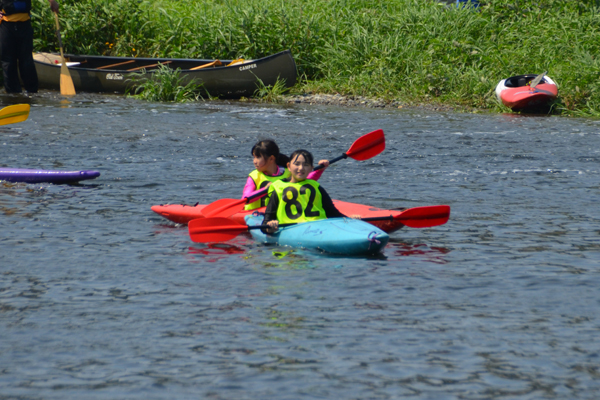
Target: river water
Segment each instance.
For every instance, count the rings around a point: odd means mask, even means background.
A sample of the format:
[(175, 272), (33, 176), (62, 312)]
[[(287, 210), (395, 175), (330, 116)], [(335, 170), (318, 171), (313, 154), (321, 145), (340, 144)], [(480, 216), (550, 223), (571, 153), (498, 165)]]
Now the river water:
[[(100, 178), (77, 185), (0, 183), (0, 399), (594, 399), (600, 391), (600, 226), (600, 121), (587, 119), (295, 105), (268, 105), (228, 102), (181, 104), (146, 103), (122, 97), (82, 94), (65, 102), (54, 92), (43, 92), (32, 99), (3, 95), (3, 105), (32, 101), (28, 121), (0, 127), (0, 167), (100, 170)], [(222, 197), (238, 198), (252, 165), (250, 150), (256, 139), (273, 137), (285, 153), (302, 147), (312, 150), (316, 159), (331, 159), (345, 152), (357, 137), (381, 127), (386, 135), (386, 151), (369, 161), (343, 160), (331, 166), (320, 180), (333, 198), (386, 208), (449, 204), (453, 210), (448, 224), (426, 229), (397, 230), (381, 256), (366, 258), (332, 257), (308, 251), (263, 246), (242, 235), (223, 245), (191, 243), (185, 226), (177, 226), (150, 211), (152, 204), (211, 202)]]

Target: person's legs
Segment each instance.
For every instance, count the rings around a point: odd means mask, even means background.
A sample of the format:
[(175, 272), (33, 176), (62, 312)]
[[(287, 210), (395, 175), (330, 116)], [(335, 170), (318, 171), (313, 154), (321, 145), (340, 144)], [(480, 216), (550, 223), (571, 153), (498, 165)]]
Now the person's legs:
[(19, 23), (19, 37), (20, 45), (17, 50), (17, 55), (19, 62), (19, 69), (21, 80), (26, 91), (30, 93), (36, 93), (38, 90), (38, 78), (33, 57), (33, 29), (30, 21), (28, 21)]
[(0, 59), (2, 67), (4, 80), (4, 86), (7, 93), (19, 93), (22, 91), (18, 74), (18, 61), (17, 52), (18, 42), (17, 27), (15, 22), (9, 22), (3, 21), (0, 25)]

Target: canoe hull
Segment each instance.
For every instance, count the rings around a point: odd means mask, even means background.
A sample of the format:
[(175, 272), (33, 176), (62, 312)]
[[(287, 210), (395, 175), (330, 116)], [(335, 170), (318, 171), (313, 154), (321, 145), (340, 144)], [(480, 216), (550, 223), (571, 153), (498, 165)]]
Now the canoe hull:
[[(233, 60), (222, 60), (224, 66), (193, 69), (210, 63), (214, 60), (155, 58), (114, 57), (79, 55), (65, 55), (69, 71), (77, 92), (92, 92), (123, 93), (134, 87), (133, 74), (141, 74), (141, 67), (146, 67), (143, 77), (150, 78), (159, 63), (180, 69), (180, 76), (184, 85), (194, 81), (202, 84), (206, 94), (215, 97), (228, 98), (251, 97), (257, 89), (257, 85), (259, 78), (266, 86), (275, 84), (278, 78), (285, 81), (286, 87), (292, 87), (296, 82), (297, 72), (295, 63), (290, 51), (288, 50), (256, 60), (249, 60), (239, 64), (225, 66)], [(51, 53), (34, 53), (34, 59), (40, 88), (60, 90), (60, 63), (56, 63), (58, 55)]]
[(536, 75), (530, 74), (511, 77), (499, 82), (496, 88), (496, 94), (498, 99), (501, 103), (515, 111), (537, 111), (548, 107), (550, 103), (556, 99), (558, 95), (558, 87), (554, 81), (547, 76), (532, 90), (528, 85), (531, 80), (535, 79)]
[(100, 172), (96, 171), (72, 171), (50, 170), (23, 169), (9, 168), (0, 168), (0, 180), (12, 182), (37, 183), (53, 183), (57, 184), (74, 183), (84, 180), (94, 179), (100, 175)]
[[(370, 224), (363, 221), (347, 218), (333, 218), (316, 221), (312, 221), (282, 228), (273, 234), (263, 234), (260, 229), (250, 229), (252, 236), (257, 242), (315, 250), (333, 254), (354, 256), (376, 254), (382, 251), (389, 241), (389, 237), (386, 233)], [(262, 224), (263, 216), (247, 215), (245, 219), (248, 226), (254, 226)]]
[[(194, 206), (182, 205), (157, 205), (150, 207), (154, 212), (175, 223), (186, 224), (191, 220), (204, 217), (201, 211), (206, 205), (199, 204)], [(397, 217), (401, 214), (401, 210), (387, 210), (360, 204), (345, 202), (337, 200), (333, 200), (335, 205), (344, 215), (351, 216), (360, 216), (361, 218), (382, 217), (390, 216)], [(371, 224), (388, 233), (396, 231), (405, 226), (397, 219), (393, 220), (377, 221), (370, 221)], [(230, 219), (241, 224), (246, 224), (245, 217), (256, 211), (264, 213), (265, 207), (250, 211), (243, 211), (233, 215)]]

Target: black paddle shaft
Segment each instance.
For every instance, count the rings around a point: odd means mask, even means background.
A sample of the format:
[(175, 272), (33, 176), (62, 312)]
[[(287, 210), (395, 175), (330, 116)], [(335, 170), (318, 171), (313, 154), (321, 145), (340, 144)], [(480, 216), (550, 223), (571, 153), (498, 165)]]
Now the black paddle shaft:
[[(247, 203), (251, 203), (254, 199), (259, 198), (263, 196), (268, 192), (268, 188), (262, 190), (247, 198)], [(340, 160), (348, 158), (348, 156), (345, 152), (344, 154), (331, 160), (328, 161), (330, 165)], [(319, 170), (325, 167), (322, 163), (317, 166), (312, 170)]]
[[(390, 221), (394, 220), (394, 218), (391, 214), (390, 216), (376, 217), (361, 218), (358, 220), (365, 221), (369, 221), (390, 220)], [(257, 229), (270, 228), (270, 226), (266, 224), (262, 225), (260, 225), (248, 226), (248, 229)], [(299, 224), (297, 223), (289, 223), (287, 224), (280, 224), (279, 227), (285, 227)]]
[[(348, 158), (348, 156), (345, 152), (344, 154), (331, 160), (329, 160), (329, 164), (335, 163), (336, 162), (340, 160)], [(315, 170), (319, 170), (323, 168), (324, 168), (324, 166), (323, 164), (319, 164), (318, 166), (313, 169)]]

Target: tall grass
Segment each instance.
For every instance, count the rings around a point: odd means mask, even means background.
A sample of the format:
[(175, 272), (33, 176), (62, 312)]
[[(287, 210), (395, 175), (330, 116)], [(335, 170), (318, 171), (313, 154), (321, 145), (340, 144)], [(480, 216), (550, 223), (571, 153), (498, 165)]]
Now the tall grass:
[(285, 84), (285, 80), (277, 79), (274, 85), (265, 85), (261, 79), (257, 77), (258, 84), (254, 96), (259, 99), (259, 101), (275, 103), (280, 102), (282, 98), (284, 93), (288, 92), (288, 89)]
[(180, 69), (173, 69), (161, 63), (158, 68), (151, 73), (149, 78), (144, 69), (142, 72), (133, 74), (131, 79), (134, 88), (128, 91), (127, 95), (140, 99), (150, 101), (177, 102), (195, 101), (204, 99), (201, 92), (203, 85), (192, 81), (184, 85), (183, 78), (180, 74)]
[[(501, 110), (495, 98), (494, 87), (502, 79), (513, 75), (546, 71), (559, 85), (560, 102), (554, 107), (554, 112), (569, 115), (600, 116), (600, 63), (600, 0), (565, 1), (561, 0), (480, 0), (480, 8), (456, 8), (434, 0), (391, 0), (384, 2), (354, 0), (62, 0), (61, 9), (63, 42), (68, 52), (92, 54), (206, 58), (257, 58), (288, 48), (294, 53), (301, 79), (294, 90), (358, 95), (406, 101), (442, 103)], [(33, 20), (37, 30), (35, 47), (40, 50), (57, 50), (57, 45), (49, 9), (45, 0), (39, 0)]]

